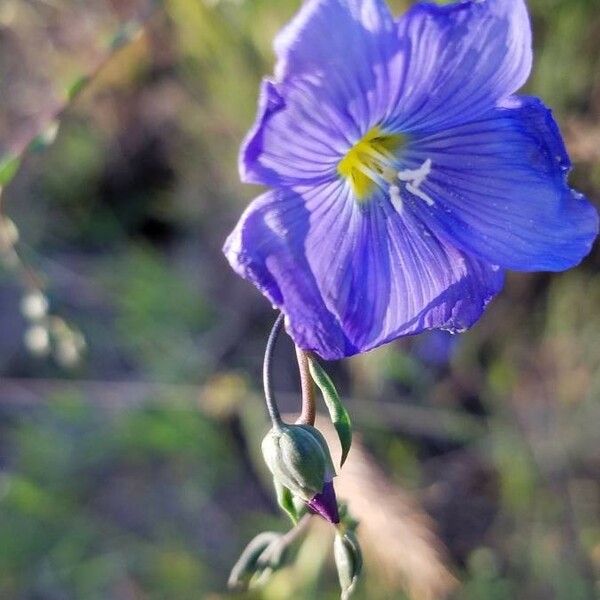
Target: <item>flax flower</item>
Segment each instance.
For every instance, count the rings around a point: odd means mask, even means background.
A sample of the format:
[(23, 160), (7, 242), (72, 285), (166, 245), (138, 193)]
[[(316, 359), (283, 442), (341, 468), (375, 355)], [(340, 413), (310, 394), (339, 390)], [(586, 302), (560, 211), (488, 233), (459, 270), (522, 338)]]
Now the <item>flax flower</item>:
[(595, 208), (568, 185), (569, 159), (553, 116), (539, 99), (515, 94), (528, 78), (532, 64), (531, 27), (523, 0), (475, 0), (443, 6), (420, 2), (396, 20), (382, 0), (308, 0), (275, 41), (277, 61), (274, 78), (263, 81), (257, 118), (240, 151), (241, 179), (271, 188), (248, 207), (223, 248), (231, 266), (285, 313), (287, 330), (299, 346), (330, 360), (372, 349), (395, 338), (433, 328), (462, 331), (474, 323), (503, 284), (503, 271), (560, 271), (576, 265), (589, 252), (599, 226)]

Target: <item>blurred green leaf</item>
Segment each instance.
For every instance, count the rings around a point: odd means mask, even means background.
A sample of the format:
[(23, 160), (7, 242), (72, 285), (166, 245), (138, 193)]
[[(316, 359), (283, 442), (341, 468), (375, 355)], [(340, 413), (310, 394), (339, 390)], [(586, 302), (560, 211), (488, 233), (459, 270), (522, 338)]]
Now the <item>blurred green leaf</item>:
[(0, 188), (6, 186), (12, 180), (19, 168), (21, 163), (21, 156), (6, 155), (0, 158)]
[(65, 93), (68, 103), (74, 100), (90, 81), (89, 77), (87, 75), (83, 75), (73, 80), (73, 81), (67, 88)]

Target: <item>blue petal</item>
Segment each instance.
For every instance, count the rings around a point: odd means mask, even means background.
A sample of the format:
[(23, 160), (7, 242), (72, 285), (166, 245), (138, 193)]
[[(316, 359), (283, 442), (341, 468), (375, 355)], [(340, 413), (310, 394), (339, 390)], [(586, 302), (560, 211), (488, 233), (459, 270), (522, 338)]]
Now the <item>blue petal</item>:
[(388, 120), (391, 126), (408, 131), (427, 129), (433, 131), (475, 118), (492, 107), (498, 101), (516, 92), (525, 82), (530, 72), (532, 59), (530, 24), (524, 0), (475, 0), (445, 6), (423, 3), (413, 6), (399, 21), (399, 37), (409, 47), (397, 98), (390, 98), (393, 114)]
[[(307, 0), (289, 24), (280, 31), (273, 44), (278, 58), (277, 74), (280, 79), (317, 70), (352, 67), (344, 59), (352, 58), (352, 41), (358, 46), (368, 44), (370, 36), (393, 30), (393, 18), (385, 0)], [(346, 37), (352, 34), (356, 34), (360, 37), (355, 40)], [(323, 55), (323, 49), (329, 50)], [(356, 58), (363, 58), (362, 54)]]
[(262, 85), (257, 120), (242, 145), (239, 162), (240, 178), (247, 183), (257, 183), (273, 186), (301, 184), (316, 184), (336, 177), (339, 160), (353, 143), (348, 140), (354, 135), (355, 126), (348, 119), (325, 103), (319, 103), (318, 95), (297, 85), (288, 85), (282, 93), (278, 84), (265, 80)]
[(588, 254), (598, 231), (598, 215), (596, 209), (582, 196), (569, 188), (567, 178), (570, 165), (559, 131), (550, 111), (537, 98), (512, 98), (472, 122), (414, 140), (407, 155), (407, 168), (415, 168), (427, 160), (431, 161), (431, 172), (421, 186), (424, 194), (436, 203), (431, 206), (405, 192), (405, 202), (416, 204), (438, 233), (445, 236), (467, 252), (508, 269), (527, 271), (547, 270), (556, 271), (572, 267)]
[(503, 285), (503, 273), (495, 266), (472, 259), (433, 234), (426, 222), (410, 211), (397, 214), (383, 194), (364, 207), (346, 200), (343, 210), (338, 206), (320, 211), (321, 205), (305, 194), (312, 211), (312, 221), (315, 225), (306, 242), (306, 255), (318, 281), (327, 306), (338, 319), (343, 330), (352, 343), (362, 351), (377, 347), (398, 337), (437, 328), (459, 331), (467, 330), (481, 315), (486, 305)]
[(427, 225), (408, 211), (402, 215), (397, 214), (383, 196), (362, 208), (352, 200), (346, 185), (338, 182), (319, 187), (273, 192), (263, 195), (249, 207), (226, 243), (224, 251), (233, 268), (241, 275), (255, 284), (273, 303), (285, 312), (288, 331), (298, 346), (317, 352), (324, 359), (335, 359), (371, 349), (402, 335), (413, 334), (430, 328), (444, 328), (456, 331), (464, 330), (479, 318), (486, 305), (502, 286), (503, 274), (498, 268), (470, 258), (432, 234)]
[(283, 29), (277, 37), (274, 44), (278, 60), (275, 71), (278, 81), (285, 83), (301, 80), (308, 80), (318, 84), (320, 95), (326, 97), (343, 111), (348, 113), (363, 133), (372, 126), (374, 113), (380, 100), (387, 100), (386, 73), (384, 68), (392, 55), (398, 51), (396, 27), (385, 0), (308, 0), (287, 27)]
[(286, 325), (288, 332), (300, 347), (317, 350), (323, 358), (334, 358), (352, 355), (358, 352), (341, 330), (335, 318), (326, 308), (315, 278), (304, 253), (304, 244), (309, 228), (309, 214), (300, 196), (292, 192), (279, 191), (266, 193), (258, 198), (246, 209), (235, 228), (226, 241), (223, 250), (232, 268), (241, 276), (255, 285), (270, 301), (274, 306), (283, 310), (287, 316)]
[(389, 104), (387, 70), (391, 55), (399, 50), (394, 22), (383, 0), (309, 0), (274, 42), (278, 58), (275, 81), (265, 81), (262, 88), (260, 106), (255, 124), (244, 142), (240, 156), (240, 173), (243, 181), (275, 186), (321, 182), (335, 176), (337, 164), (344, 155), (383, 115)]

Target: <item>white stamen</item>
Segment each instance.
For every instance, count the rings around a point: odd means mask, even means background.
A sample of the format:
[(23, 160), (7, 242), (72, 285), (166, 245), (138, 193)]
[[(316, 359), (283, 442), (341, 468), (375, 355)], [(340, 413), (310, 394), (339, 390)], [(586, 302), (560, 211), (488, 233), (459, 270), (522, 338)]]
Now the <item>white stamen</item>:
[(432, 161), (429, 157), (418, 169), (406, 169), (398, 172), (397, 176), (400, 181), (411, 182), (417, 189), (431, 172)]
[(422, 200), (429, 206), (435, 205), (435, 201), (428, 195), (419, 188), (414, 185), (410, 183), (407, 183), (406, 188), (409, 192), (418, 197)]
[(398, 172), (397, 176), (399, 180), (406, 183), (406, 190), (421, 199), (429, 206), (433, 206), (435, 202), (432, 198), (419, 188), (431, 172), (432, 162), (430, 158), (427, 158), (425, 162), (418, 169), (405, 169)]
[(375, 183), (386, 183), (381, 173), (378, 173), (373, 169), (369, 166), (361, 162), (356, 165), (356, 169)]
[(399, 187), (396, 185), (391, 185), (389, 189), (390, 193), (390, 199), (392, 204), (394, 208), (398, 214), (402, 214), (404, 209), (403, 201), (402, 200)]
[(380, 163), (382, 167), (390, 167), (394, 164), (395, 159), (394, 155), (390, 152), (384, 149), (378, 150), (371, 145), (367, 145), (361, 149), (361, 153), (370, 156), (375, 159)]

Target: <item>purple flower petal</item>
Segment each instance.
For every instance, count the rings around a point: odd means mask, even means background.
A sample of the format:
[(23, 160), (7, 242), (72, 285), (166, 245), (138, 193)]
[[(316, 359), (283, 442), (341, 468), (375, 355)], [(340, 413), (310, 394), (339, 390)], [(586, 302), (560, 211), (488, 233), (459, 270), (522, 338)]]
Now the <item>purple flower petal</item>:
[(324, 518), (332, 524), (336, 524), (340, 522), (336, 496), (334, 489), (333, 482), (330, 481), (325, 483), (322, 492), (314, 496), (307, 504), (310, 509)]
[(490, 300), (502, 288), (503, 274), (491, 265), (469, 258), (449, 244), (435, 237), (426, 224), (407, 211), (402, 216), (395, 212), (388, 200), (383, 197), (362, 208), (355, 202), (344, 183), (300, 190), (281, 190), (260, 196), (247, 210), (226, 243), (224, 251), (233, 268), (241, 275), (251, 281), (277, 306), (285, 312), (288, 332), (300, 347), (315, 351), (324, 359), (335, 359), (371, 349), (399, 336), (439, 327), (463, 331), (477, 320)]
[(401, 43), (407, 43), (408, 49), (397, 98), (390, 98), (390, 106), (394, 108), (394, 119), (387, 121), (391, 127), (406, 131), (437, 130), (468, 121), (488, 110), (498, 101), (516, 92), (525, 82), (530, 72), (532, 60), (530, 24), (524, 0), (475, 0), (442, 6), (426, 3), (415, 4), (399, 21), (399, 34)]
[(263, 81), (257, 119), (242, 146), (239, 159), (239, 168), (242, 181), (249, 183), (260, 183), (273, 186), (301, 184), (315, 184), (337, 177), (337, 163), (351, 145), (347, 138), (357, 129), (348, 118), (341, 117), (329, 104), (319, 102), (319, 97), (315, 90), (308, 92), (299, 87), (288, 86), (284, 89), (285, 99), (279, 90), (280, 86), (270, 81)]
[(406, 155), (408, 168), (431, 160), (431, 171), (420, 187), (436, 203), (428, 207), (420, 199), (405, 193), (405, 201), (416, 205), (437, 233), (448, 236), (464, 251), (509, 269), (527, 271), (541, 270), (558, 271), (577, 265), (590, 250), (598, 231), (598, 215), (596, 209), (584, 198), (569, 188), (566, 180), (570, 165), (558, 128), (550, 112), (539, 100), (532, 98), (512, 98), (499, 108), (493, 109), (472, 122), (415, 139)]
[(305, 238), (309, 228), (309, 213), (300, 196), (294, 192), (273, 191), (260, 196), (246, 210), (234, 230), (225, 242), (224, 252), (232, 267), (238, 274), (251, 282), (277, 307), (281, 308), (287, 315), (287, 329), (297, 344), (303, 348), (320, 350), (321, 356), (348, 356), (359, 352), (342, 331), (335, 317), (326, 307), (315, 277), (306, 258), (304, 251)]
[(278, 35), (274, 44), (278, 60), (275, 70), (276, 79), (286, 85), (299, 82), (317, 84), (321, 100), (329, 102), (338, 109), (341, 114), (349, 115), (360, 130), (367, 130), (374, 124), (373, 120), (380, 107), (388, 105), (389, 95), (387, 84), (387, 65), (398, 49), (396, 27), (385, 0), (310, 0), (305, 3), (291, 22)]

